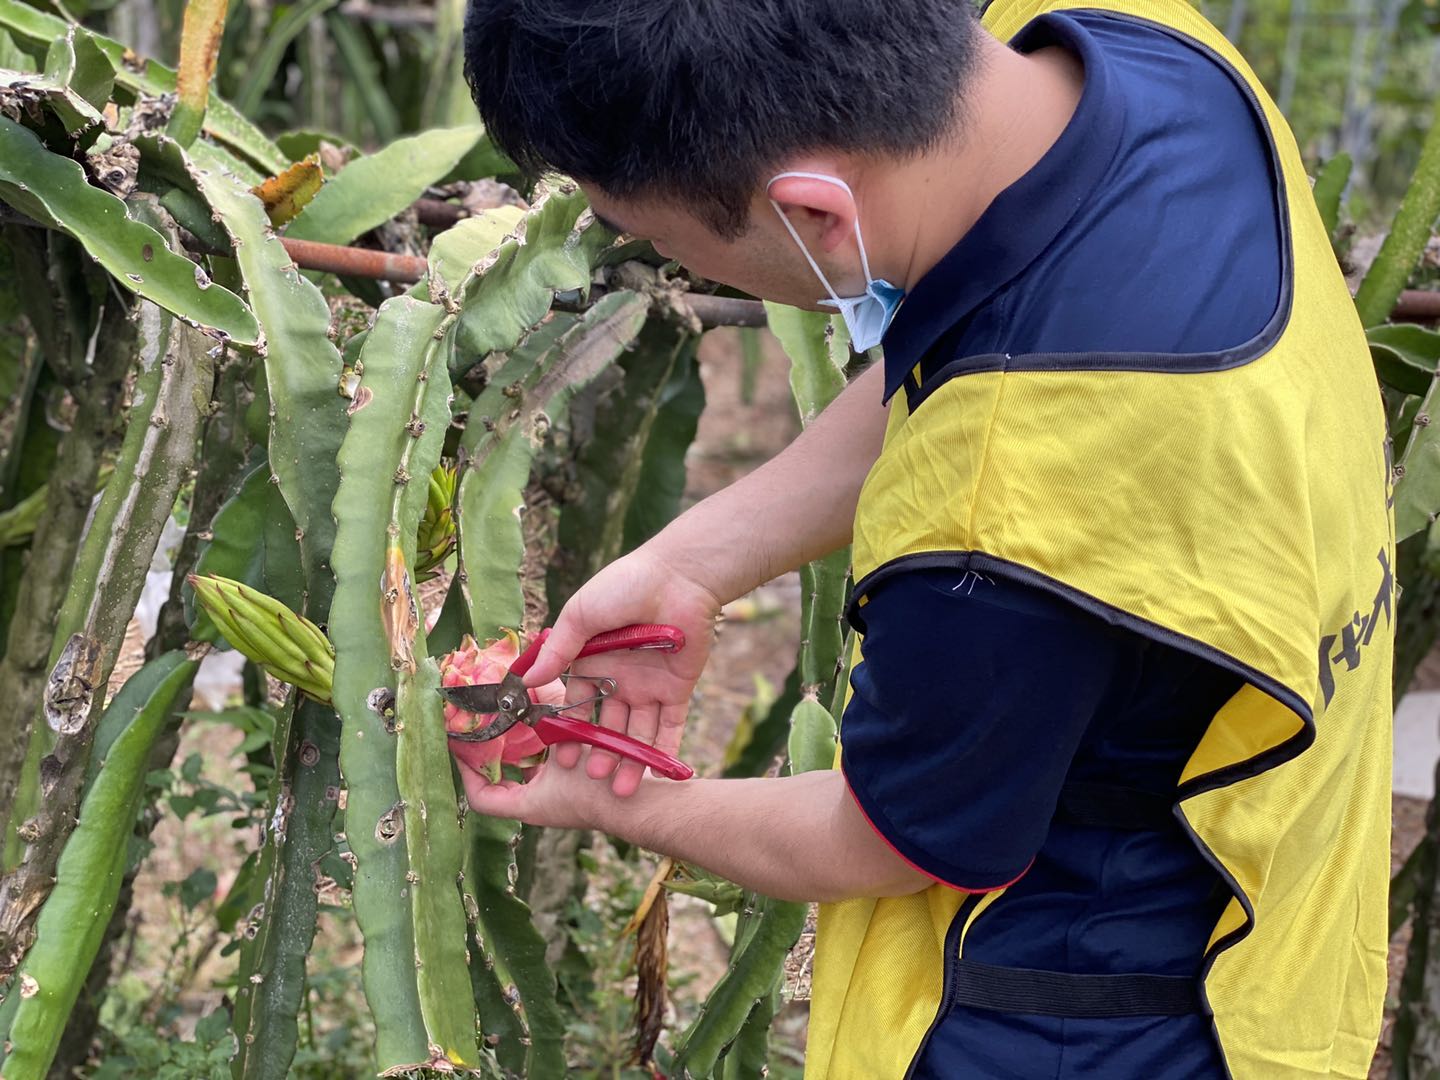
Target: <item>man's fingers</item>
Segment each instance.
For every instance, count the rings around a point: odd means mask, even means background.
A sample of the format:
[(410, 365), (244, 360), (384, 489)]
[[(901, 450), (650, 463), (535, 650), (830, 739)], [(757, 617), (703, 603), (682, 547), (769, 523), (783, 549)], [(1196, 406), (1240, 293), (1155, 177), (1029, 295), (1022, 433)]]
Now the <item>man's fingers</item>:
[(524, 677), (525, 686), (531, 687), (547, 684), (560, 676), (569, 666), (591, 635), (585, 631), (578, 618), (567, 617), (568, 607), (561, 614), (552, 628), (533, 665)]
[[(637, 740), (650, 744), (654, 743), (659, 725), (659, 707), (653, 704), (630, 708), (626, 733)], [(633, 794), (638, 787), (645, 771), (645, 766), (629, 759), (622, 759), (615, 772), (612, 788), (616, 796), (627, 797)]]
[(552, 746), (547, 761), (567, 769), (575, 767), (580, 760), (583, 749), (583, 744), (576, 742), (562, 742)]
[(461, 773), (468, 804), (471, 810), (487, 816), (523, 818), (527, 799), (527, 790), (525, 785), (507, 779), (493, 784), (483, 775), (462, 765)]
[(658, 716), (658, 729), (654, 739), (654, 745), (660, 750), (678, 758), (681, 741), (688, 716), (688, 703), (661, 705)]
[[(609, 697), (600, 704), (599, 721), (600, 726), (622, 733), (626, 731), (630, 708), (627, 703), (614, 697)], [(593, 748), (587, 759), (586, 771), (588, 776), (595, 779), (600, 779), (611, 775), (619, 759), (614, 754)]]

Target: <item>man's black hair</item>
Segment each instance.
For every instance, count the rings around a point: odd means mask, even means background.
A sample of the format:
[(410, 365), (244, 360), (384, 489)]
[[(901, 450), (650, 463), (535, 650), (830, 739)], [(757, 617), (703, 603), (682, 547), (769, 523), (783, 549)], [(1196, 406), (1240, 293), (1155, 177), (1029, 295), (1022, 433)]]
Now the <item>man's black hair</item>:
[(617, 197), (656, 197), (687, 207), (722, 236), (734, 237), (744, 230), (751, 198), (769, 170), (792, 154), (824, 149), (905, 157), (933, 146), (954, 127), (965, 81), (975, 64), (977, 26), (970, 0), (470, 0), (464, 32), (465, 73), (475, 103), (496, 142), (528, 172), (562, 171)]

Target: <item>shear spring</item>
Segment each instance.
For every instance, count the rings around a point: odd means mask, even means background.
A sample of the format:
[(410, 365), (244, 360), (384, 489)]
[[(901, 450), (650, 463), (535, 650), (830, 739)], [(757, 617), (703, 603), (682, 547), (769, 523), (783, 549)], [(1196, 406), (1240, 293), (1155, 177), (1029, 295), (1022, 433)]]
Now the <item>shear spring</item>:
[(574, 702), (567, 703), (561, 708), (566, 711), (579, 706), (599, 703), (613, 694), (617, 686), (616, 680), (610, 677), (574, 675), (563, 673), (558, 677), (566, 682), (573, 678), (595, 683), (595, 692), (591, 697)]

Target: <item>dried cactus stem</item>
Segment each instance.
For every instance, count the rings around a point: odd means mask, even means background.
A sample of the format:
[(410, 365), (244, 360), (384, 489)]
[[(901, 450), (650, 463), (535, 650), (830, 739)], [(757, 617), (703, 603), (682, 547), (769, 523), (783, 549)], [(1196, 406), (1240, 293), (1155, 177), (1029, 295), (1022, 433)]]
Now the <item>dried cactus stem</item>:
[[(38, 523), (0, 666), (0, 684), (7, 688), (0, 700), (0, 830), (11, 835), (10, 812), (31, 736), (31, 720), (37, 713), (50, 666), (56, 620), (66, 595), (85, 520), (91, 507), (102, 450), (117, 428), (123, 378), (133, 358), (135, 330), (126, 307), (112, 302), (100, 313), (96, 355), (88, 378), (69, 387), (78, 404), (75, 419), (59, 446), (50, 501)], [(65, 343), (51, 338), (49, 345), (56, 351)], [(45, 750), (50, 740), (40, 734)]]
[[(52, 671), (45, 714), (56, 735), (50, 754), (37, 762), (36, 838), (28, 845), (23, 860), (0, 887), (0, 921), (12, 943), (24, 943), (33, 914), (33, 900), (48, 891), (57, 861), (72, 830), (105, 687), (182, 479), (188, 472), (196, 449), (202, 403), (209, 400), (214, 376), (206, 339), (191, 328), (169, 320), (147, 304), (141, 315), (147, 332), (148, 360), (139, 380), (130, 423), (113, 475), (77, 561), (56, 636), (65, 640)], [(17, 801), (17, 808), (28, 817), (30, 806)], [(68, 670), (60, 661), (74, 660)], [(78, 695), (66, 688), (78, 685)]]

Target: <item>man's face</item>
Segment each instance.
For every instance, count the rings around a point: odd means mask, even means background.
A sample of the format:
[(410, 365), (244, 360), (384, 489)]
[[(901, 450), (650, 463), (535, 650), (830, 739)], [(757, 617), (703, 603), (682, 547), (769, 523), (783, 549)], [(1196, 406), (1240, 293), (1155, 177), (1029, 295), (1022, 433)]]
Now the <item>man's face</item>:
[(786, 231), (767, 199), (757, 198), (752, 205), (748, 228), (734, 240), (720, 237), (697, 217), (675, 206), (646, 199), (618, 199), (607, 196), (592, 185), (582, 185), (599, 220), (629, 238), (649, 240), (663, 258), (674, 259), (699, 276), (731, 286), (759, 298), (817, 311), (816, 301), (824, 295), (822, 286)]

